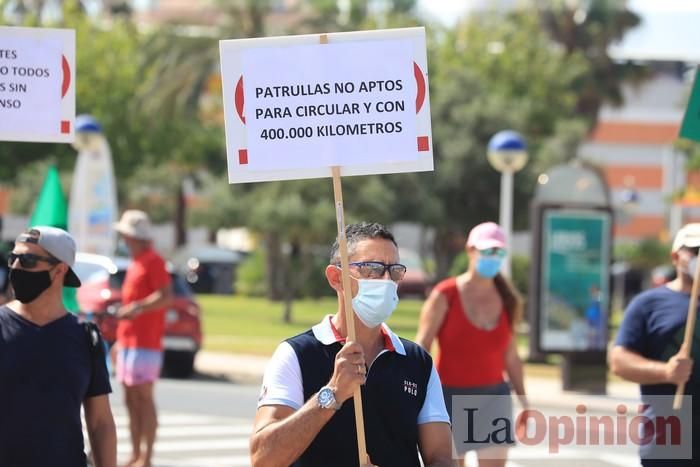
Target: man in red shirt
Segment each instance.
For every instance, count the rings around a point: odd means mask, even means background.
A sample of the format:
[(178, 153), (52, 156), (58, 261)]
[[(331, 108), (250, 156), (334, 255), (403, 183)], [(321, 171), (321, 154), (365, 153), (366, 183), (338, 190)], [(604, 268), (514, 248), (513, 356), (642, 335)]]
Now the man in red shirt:
[(127, 270), (122, 289), (122, 305), (116, 314), (120, 319), (117, 329), (117, 379), (124, 385), (125, 401), (129, 413), (132, 455), (126, 467), (150, 467), (157, 428), (157, 416), (153, 392), (155, 382), (159, 376), (162, 363), (162, 340), (165, 325), (164, 318), (165, 310), (172, 300), (171, 280), (163, 260), (153, 248), (150, 220), (145, 212), (137, 210), (126, 210), (114, 228), (123, 238), (132, 260)]

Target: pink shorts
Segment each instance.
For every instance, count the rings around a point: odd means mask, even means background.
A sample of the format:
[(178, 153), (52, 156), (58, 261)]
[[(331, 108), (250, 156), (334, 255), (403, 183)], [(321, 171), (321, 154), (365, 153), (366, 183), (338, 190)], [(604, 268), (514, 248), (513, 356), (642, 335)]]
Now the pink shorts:
[(117, 380), (127, 386), (133, 386), (155, 382), (159, 377), (161, 370), (163, 357), (163, 353), (160, 351), (138, 348), (122, 348), (118, 350), (116, 370)]

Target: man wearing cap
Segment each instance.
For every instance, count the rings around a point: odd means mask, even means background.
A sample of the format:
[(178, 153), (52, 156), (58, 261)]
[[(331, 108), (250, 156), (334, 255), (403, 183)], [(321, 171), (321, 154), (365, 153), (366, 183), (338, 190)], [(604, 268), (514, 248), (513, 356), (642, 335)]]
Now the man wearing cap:
[[(646, 291), (635, 297), (628, 305), (613, 348), (609, 355), (609, 363), (613, 373), (623, 378), (640, 384), (643, 404), (648, 404), (643, 414), (653, 420), (657, 416), (666, 416), (674, 414), (670, 407), (678, 385), (685, 383), (685, 395), (700, 396), (700, 373), (693, 371), (693, 359), (685, 357), (681, 351), (694, 273), (697, 264), (700, 245), (700, 223), (686, 224), (677, 234), (672, 245), (671, 258), (678, 276), (666, 284)], [(697, 465), (696, 461), (687, 458), (673, 461), (653, 458), (658, 456), (658, 449), (664, 442), (653, 437), (653, 441), (639, 447), (643, 466), (671, 465), (686, 466)], [(700, 445), (700, 415), (700, 397), (692, 400), (693, 444), (696, 448)], [(691, 350), (696, 355), (700, 348), (697, 344)], [(661, 398), (651, 397), (656, 395), (665, 396)]]
[(116, 466), (116, 431), (108, 396), (111, 391), (101, 339), (97, 330), (79, 322), (76, 317), (65, 310), (62, 301), (62, 287), (80, 287), (80, 281), (72, 269), (75, 258), (75, 241), (66, 231), (52, 227), (35, 227), (19, 235), (9, 256), (10, 281), (16, 299), (0, 308), (0, 466), (86, 466), (81, 418), (81, 405), (84, 410), (87, 429), (95, 465), (112, 467)]
[(122, 305), (116, 315), (120, 319), (117, 329), (117, 379), (123, 384), (125, 391), (125, 402), (129, 413), (132, 448), (132, 456), (126, 466), (150, 466), (157, 429), (157, 414), (154, 400), (153, 387), (160, 374), (162, 362), (162, 342), (165, 326), (165, 310), (172, 300), (171, 278), (166, 269), (164, 261), (152, 247), (152, 237), (150, 220), (145, 212), (138, 210), (126, 210), (114, 228), (123, 238), (132, 260), (127, 270), (122, 289)]

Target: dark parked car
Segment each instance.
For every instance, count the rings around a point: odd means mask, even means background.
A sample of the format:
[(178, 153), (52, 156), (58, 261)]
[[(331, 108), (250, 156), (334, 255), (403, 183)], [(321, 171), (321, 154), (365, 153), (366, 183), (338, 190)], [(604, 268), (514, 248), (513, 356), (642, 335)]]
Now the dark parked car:
[(246, 257), (243, 253), (222, 248), (212, 245), (189, 245), (175, 252), (172, 256), (172, 260), (178, 272), (183, 275), (192, 288), (196, 293), (217, 294), (230, 294), (234, 293), (233, 285), (235, 281), (237, 265)]
[[(97, 323), (105, 339), (110, 345), (114, 343), (116, 336), (117, 319), (112, 313), (121, 304), (121, 289), (129, 262), (129, 258), (105, 256), (78, 252), (74, 269), (82, 281), (82, 285), (78, 291), (78, 300), (82, 316)], [(164, 353), (163, 369), (165, 374), (181, 378), (188, 377), (193, 373), (195, 356), (201, 346), (202, 339), (201, 320), (201, 311), (187, 282), (179, 275), (171, 272), (173, 291), (175, 296), (173, 304), (166, 312), (165, 318), (166, 324), (163, 341)]]

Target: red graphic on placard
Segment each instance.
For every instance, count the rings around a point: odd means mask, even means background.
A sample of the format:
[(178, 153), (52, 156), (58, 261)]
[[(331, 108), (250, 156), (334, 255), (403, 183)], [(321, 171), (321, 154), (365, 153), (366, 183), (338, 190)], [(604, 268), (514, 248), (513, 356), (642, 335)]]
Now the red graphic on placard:
[[(414, 76), (416, 80), (417, 87), (416, 104), (416, 113), (419, 113), (424, 103), (426, 95), (426, 83), (423, 72), (418, 65), (414, 62)], [(417, 139), (417, 147), (419, 152), (426, 152), (430, 150), (429, 140), (428, 136), (419, 136)]]
[(66, 120), (62, 120), (60, 124), (60, 130), (61, 134), (70, 134), (70, 130), (71, 126), (70, 125), (70, 121)]
[(239, 149), (238, 153), (239, 155), (239, 163), (240, 165), (244, 165), (248, 164), (248, 157), (247, 150), (245, 149)]
[(243, 81), (243, 77), (241, 76), (238, 81), (235, 90), (235, 106), (237, 113), (244, 125), (245, 123), (245, 116), (243, 115), (244, 105), (244, 96)]
[(69, 64), (65, 56), (62, 54), (62, 70), (63, 74), (62, 85), (62, 93), (61, 98), (65, 97), (70, 85), (71, 79), (71, 72)]
[(417, 143), (418, 151), (420, 152), (429, 151), (429, 140), (428, 136), (421, 136), (417, 137)]
[(416, 113), (419, 113), (423, 105), (425, 99), (426, 93), (426, 84), (424, 76), (422, 71), (418, 65), (414, 61), (414, 76), (416, 80), (417, 87), (416, 104)]

